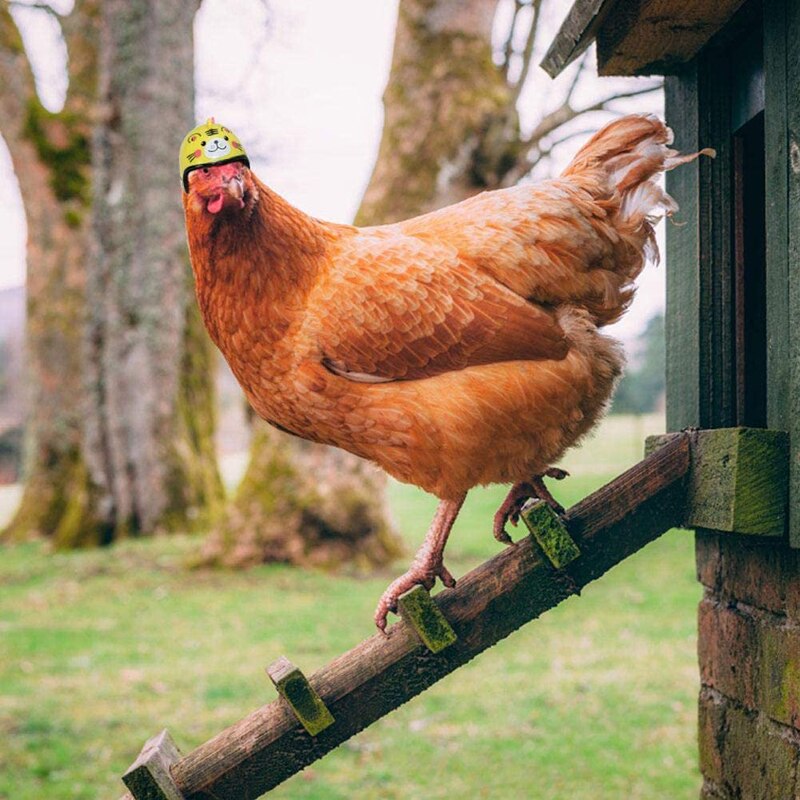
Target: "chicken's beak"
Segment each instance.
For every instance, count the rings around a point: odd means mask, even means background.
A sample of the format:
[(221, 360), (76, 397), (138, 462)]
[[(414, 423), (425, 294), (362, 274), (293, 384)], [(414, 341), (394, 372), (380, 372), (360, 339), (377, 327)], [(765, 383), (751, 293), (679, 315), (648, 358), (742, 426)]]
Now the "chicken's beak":
[(228, 177), (224, 177), (219, 185), (220, 190), (211, 196), (207, 203), (206, 207), (208, 211), (215, 214), (220, 212), (227, 203), (239, 208), (243, 208), (245, 204), (243, 199), (244, 193), (244, 182), (242, 177), (238, 176)]
[(243, 206), (244, 184), (243, 179), (237, 175), (229, 180), (226, 187), (230, 196), (239, 201)]

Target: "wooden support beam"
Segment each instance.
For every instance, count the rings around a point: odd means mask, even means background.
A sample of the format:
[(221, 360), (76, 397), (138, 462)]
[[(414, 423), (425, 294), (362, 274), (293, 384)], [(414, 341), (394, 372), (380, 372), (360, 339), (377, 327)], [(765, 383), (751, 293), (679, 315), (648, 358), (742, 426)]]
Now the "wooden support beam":
[(427, 648), (433, 653), (437, 653), (454, 643), (457, 639), (456, 634), (425, 588), (421, 585), (417, 585), (399, 597), (398, 604), (400, 613), (402, 617), (415, 631)]
[(170, 771), (171, 766), (179, 760), (180, 752), (166, 729), (146, 742), (138, 757), (122, 778), (134, 800), (185, 800), (172, 777)]
[(304, 728), (311, 736), (315, 736), (334, 723), (334, 718), (326, 706), (300, 669), (293, 664), (283, 656), (267, 667), (266, 671), (279, 693), (286, 701)]
[(526, 503), (521, 510), (520, 515), (532, 535), (555, 568), (561, 569), (580, 556), (580, 550), (573, 540), (559, 515), (546, 503), (540, 500), (533, 500)]
[(286, 702), (274, 702), (259, 709), (188, 754), (171, 768), (176, 782), (188, 800), (238, 800), (256, 797), (268, 791), (520, 627), (554, 606), (681, 521), (685, 494), (684, 480), (689, 468), (688, 436), (680, 436), (566, 512), (562, 521), (581, 551), (581, 557), (557, 573), (528, 536), (462, 577), (454, 589), (442, 591), (433, 599), (459, 637), (456, 642), (436, 655), (429, 651), (404, 619), (392, 626), (386, 636), (376, 634), (313, 674), (309, 682), (335, 717), (335, 723), (314, 737), (306, 736)]
[[(786, 529), (789, 473), (788, 436), (785, 432), (754, 428), (739, 427), (690, 432), (692, 466), (687, 492), (686, 510), (683, 522), (685, 526), (764, 536), (782, 536)], [(649, 437), (646, 444), (646, 452), (652, 452), (666, 443), (685, 435), (681, 433)]]

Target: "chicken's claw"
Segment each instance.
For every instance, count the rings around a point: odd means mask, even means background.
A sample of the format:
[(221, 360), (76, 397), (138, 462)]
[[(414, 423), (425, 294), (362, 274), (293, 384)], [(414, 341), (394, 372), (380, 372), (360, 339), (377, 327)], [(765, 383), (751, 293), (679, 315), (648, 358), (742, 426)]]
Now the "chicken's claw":
[(513, 544), (513, 541), (505, 530), (505, 524), (508, 520), (515, 526), (517, 525), (521, 508), (525, 501), (536, 494), (534, 488), (531, 484), (522, 482), (514, 484), (503, 502), (494, 516), (493, 525), (493, 534), (497, 540), (505, 544)]
[(421, 585), (427, 590), (433, 589), (437, 576), (447, 588), (455, 588), (456, 582), (449, 570), (441, 563), (437, 564), (425, 565), (413, 564), (407, 572), (392, 582), (382, 595), (377, 606), (374, 617), (375, 623), (379, 630), (386, 635), (387, 618), (389, 612), (396, 613), (399, 597), (417, 585)]
[(552, 507), (559, 514), (563, 513), (564, 509), (555, 499), (544, 484), (542, 477), (546, 476), (556, 480), (562, 480), (570, 475), (567, 471), (556, 467), (550, 467), (541, 475), (533, 476), (529, 482), (522, 482), (514, 484), (503, 502), (495, 514), (493, 522), (493, 534), (496, 539), (505, 544), (510, 544), (514, 542), (505, 530), (505, 522), (511, 522), (513, 526), (517, 525), (521, 508), (528, 499), (533, 498), (542, 500)]

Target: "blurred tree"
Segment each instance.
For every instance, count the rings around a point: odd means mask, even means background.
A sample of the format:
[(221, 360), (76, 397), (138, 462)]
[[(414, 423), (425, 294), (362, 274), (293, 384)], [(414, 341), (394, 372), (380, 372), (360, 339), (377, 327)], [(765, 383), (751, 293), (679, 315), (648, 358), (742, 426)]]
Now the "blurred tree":
[(650, 318), (644, 331), (639, 335), (637, 345), (637, 359), (638, 365), (626, 371), (615, 393), (611, 413), (633, 413), (637, 414), (650, 413), (657, 410), (662, 402), (665, 390), (665, 323), (663, 313), (658, 313)]
[(88, 389), (84, 446), (99, 509), (109, 537), (188, 525), (197, 514), (222, 496), (213, 447), (212, 371), (209, 346), (201, 332), (190, 287), (179, 184), (175, 166), (175, 134), (194, 127), (193, 21), (200, 0), (107, 0), (102, 4), (99, 88), (101, 113), (94, 132), (93, 249), (87, 284), (86, 384)]
[[(514, 0), (510, 23), (500, 50), (493, 52), (492, 35), (499, 0), (401, 0), (390, 76), (384, 96), (385, 120), (377, 162), (355, 221), (359, 225), (385, 224), (461, 200), (483, 190), (511, 185), (528, 175), (560, 142), (582, 131), (569, 126), (589, 113), (609, 111), (616, 99), (654, 91), (660, 84), (650, 82), (617, 88), (602, 98), (578, 106), (575, 97), (585, 61), (557, 83), (557, 99), (543, 110), (530, 133), (522, 133), (517, 106), (534, 58), (535, 46), (543, 25), (559, 9), (555, 0)], [(347, 554), (385, 560), (393, 551), (390, 545), (378, 547), (375, 542), (389, 542), (383, 509), (382, 479), (356, 458), (306, 444), (292, 444), (285, 435), (260, 427), (252, 445), (250, 466), (235, 499), (205, 547), (205, 559), (233, 565), (276, 559), (300, 563), (340, 561)], [(334, 507), (323, 498), (340, 497), (335, 524), (326, 516)], [(310, 453), (319, 472), (311, 476), (305, 468)], [(334, 460), (336, 469), (323, 469), (326, 458)], [(321, 480), (326, 474), (336, 485)]]
[(28, 275), (30, 372), (34, 391), (30, 429), (33, 445), (23, 502), (6, 535), (18, 537), (34, 532), (50, 536), (59, 547), (106, 543), (120, 536), (190, 525), (202, 510), (222, 496), (212, 442), (213, 423), (210, 348), (191, 298), (173, 148), (164, 146), (164, 131), (189, 129), (193, 124), (193, 22), (197, 4), (170, 0), (100, 3), (78, 0), (72, 12), (60, 20), (69, 55), (69, 88), (64, 109), (56, 115), (46, 112), (37, 99), (23, 47), (5, 3), (0, 7), (2, 66), (10, 78), (1, 82), (0, 103), (16, 105), (16, 114), (3, 108), (5, 120), (24, 120), (6, 132), (22, 191), (29, 225)]
[[(600, 126), (598, 115), (615, 113), (616, 101), (660, 90), (661, 82), (635, 79), (610, 80), (609, 87), (598, 98), (596, 88), (590, 100), (578, 102), (589, 54), (554, 81), (547, 80), (546, 91), (536, 96), (536, 108), (526, 108), (526, 131), (519, 122), (524, 90), (532, 81), (531, 69), (541, 53), (536, 49), (550, 38), (542, 31), (563, 15), (564, 6), (556, 0), (400, 0), (391, 74), (384, 96), (385, 120), (377, 163), (355, 224), (394, 221), (457, 202), (479, 192), (514, 185), (537, 169), (543, 176), (549, 172), (549, 160), (555, 148)], [(493, 48), (493, 28), (505, 27), (496, 38)], [(498, 15), (502, 10), (507, 22), (502, 27)]]
[(98, 9), (95, 0), (77, 0), (73, 12), (61, 22), (69, 56), (69, 88), (62, 112), (49, 113), (39, 101), (22, 40), (5, 1), (0, 4), (0, 130), (8, 145), (25, 205), (28, 230), (27, 255), (28, 266), (26, 351), (30, 394), (27, 428), (26, 486), (18, 512), (4, 535), (17, 538), (40, 532), (59, 541), (70, 539), (69, 521), (74, 509), (88, 504), (89, 479), (81, 452), (81, 407), (82, 388), (80, 364), (83, 294), (88, 247), (90, 192), (90, 124), (95, 102)]

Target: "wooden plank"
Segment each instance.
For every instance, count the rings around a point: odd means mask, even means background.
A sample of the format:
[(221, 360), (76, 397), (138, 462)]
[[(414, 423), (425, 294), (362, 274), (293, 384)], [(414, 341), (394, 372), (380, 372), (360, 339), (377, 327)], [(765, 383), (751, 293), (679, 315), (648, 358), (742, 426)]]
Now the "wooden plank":
[(286, 658), (282, 656), (266, 668), (267, 673), (276, 688), (310, 736), (316, 736), (334, 723), (334, 718), (326, 706), (300, 669)]
[(180, 754), (166, 728), (147, 741), (136, 760), (121, 778), (130, 791), (130, 797), (140, 800), (185, 800), (170, 774), (170, 767), (180, 759)]
[(571, 537), (559, 515), (546, 503), (540, 500), (529, 500), (522, 508), (520, 516), (539, 546), (553, 566), (557, 569), (561, 569), (580, 556), (580, 550)]
[(736, 424), (735, 340), (735, 309), (733, 259), (733, 194), (730, 77), (730, 59), (728, 50), (712, 49), (698, 58), (698, 134), (700, 140), (718, 151), (715, 159), (702, 159), (699, 170), (699, 214), (700, 244), (699, 363), (700, 410), (698, 428), (728, 427)]
[[(701, 334), (699, 197), (700, 159), (666, 174), (666, 189), (681, 207), (674, 220), (677, 224), (666, 226), (666, 366), (667, 430), (676, 431), (701, 424), (700, 369)], [(693, 152), (710, 143), (699, 144), (699, 111), (697, 65), (693, 63), (679, 75), (665, 80), (665, 118), (675, 132), (675, 147), (681, 151)]]
[(581, 556), (561, 572), (554, 572), (529, 537), (503, 551), (462, 578), (454, 589), (442, 591), (433, 599), (457, 633), (458, 641), (439, 654), (431, 654), (404, 620), (390, 627), (387, 638), (378, 633), (315, 673), (309, 681), (336, 718), (336, 723), (315, 737), (306, 736), (286, 703), (277, 702), (264, 706), (188, 754), (172, 768), (173, 776), (188, 800), (235, 800), (259, 796), (317, 759), (382, 716), (390, 712), (513, 631), (554, 606), (675, 525), (682, 517), (689, 460), (688, 436), (679, 437), (566, 512), (563, 519), (571, 537), (581, 549)]
[(779, 430), (790, 430), (790, 374), (791, 370), (789, 306), (789, 236), (787, 207), (788, 203), (787, 84), (786, 0), (772, 0), (764, 14), (765, 137), (766, 196), (767, 368), (767, 427)]
[(692, 60), (717, 32), (721, 30), (743, 4), (744, 0), (717, 0), (713, 4), (703, 0), (621, 0), (597, 29), (597, 49), (598, 71), (599, 75), (629, 75), (674, 74), (680, 71), (683, 65)]
[(615, 4), (615, 0), (575, 0), (540, 65), (550, 77), (555, 78), (571, 63), (589, 47), (603, 18)]
[(415, 631), (430, 652), (437, 653), (451, 645), (457, 640), (457, 636), (437, 605), (433, 601), (429, 593), (423, 586), (417, 585), (399, 597), (398, 604), (401, 616)]
[(800, 547), (800, 337), (796, 334), (800, 328), (800, 48), (796, 47), (800, 36), (800, 4), (790, 1), (786, 6), (786, 41), (792, 45), (786, 48), (787, 125), (788, 133), (786, 152), (788, 191), (788, 276), (788, 326), (786, 330), (789, 369), (788, 406), (789, 429), (792, 449), (790, 461), (790, 542), (793, 547)]
[[(692, 466), (687, 489), (684, 523), (687, 527), (754, 535), (779, 537), (785, 534), (787, 525), (788, 461), (788, 433), (756, 428), (739, 427), (690, 432)], [(653, 452), (682, 433), (648, 437), (645, 452)]]

